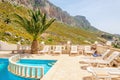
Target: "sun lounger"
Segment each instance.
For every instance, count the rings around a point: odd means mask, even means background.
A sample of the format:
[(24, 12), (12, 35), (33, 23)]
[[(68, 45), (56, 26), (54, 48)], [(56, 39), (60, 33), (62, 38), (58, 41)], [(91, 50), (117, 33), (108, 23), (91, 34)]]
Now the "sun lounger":
[(91, 50), (91, 46), (85, 46), (84, 49), (84, 54), (93, 54), (94, 52), (94, 50)]
[(62, 46), (60, 45), (56, 45), (55, 47), (54, 45), (53, 54), (57, 54), (55, 53), (59, 54), (62, 54)]
[(92, 73), (92, 74), (95, 79), (96, 80), (98, 80), (102, 78), (109, 80), (111, 80), (112, 75), (118, 75), (119, 77), (120, 73), (120, 68), (107, 67), (103, 68), (93, 67), (87, 67), (87, 71), (91, 73)]
[(50, 51), (51, 46), (45, 45), (43, 49), (44, 50), (39, 51), (39, 53), (44, 53), (42, 54), (46, 53), (49, 53)]
[(98, 67), (99, 65), (103, 64), (111, 66), (111, 62), (118, 56), (120, 55), (120, 53), (116, 51), (114, 51), (110, 56), (103, 60), (101, 59), (93, 59), (95, 60), (89, 59), (83, 59), (82, 61), (89, 64), (89, 65), (93, 64), (97, 64)]
[(108, 75), (108, 72), (106, 70), (99, 68), (87, 67), (87, 71), (91, 73), (92, 73), (92, 77), (93, 75), (92, 80), (101, 80), (99, 79), (111, 80), (111, 77), (109, 73)]
[(77, 45), (73, 45), (71, 46), (70, 55), (73, 54), (79, 54), (78, 47)]
[(91, 57), (84, 56), (86, 57), (82, 57), (80, 58), (87, 59), (99, 59), (97, 58), (102, 59), (103, 59), (110, 53), (110, 49), (107, 49), (101, 56), (97, 57), (89, 56)]

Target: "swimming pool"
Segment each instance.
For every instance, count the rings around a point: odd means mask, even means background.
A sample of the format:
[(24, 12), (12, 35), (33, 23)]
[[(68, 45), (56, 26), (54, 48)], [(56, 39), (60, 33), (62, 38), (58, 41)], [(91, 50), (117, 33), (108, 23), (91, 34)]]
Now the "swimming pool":
[[(0, 80), (36, 80), (34, 79), (29, 79), (20, 77), (15, 75), (10, 72), (9, 72), (7, 68), (8, 68), (9, 63), (8, 59), (4, 59), (0, 58)], [(44, 74), (46, 74), (52, 66), (52, 64), (53, 66), (56, 61), (57, 60), (40, 60), (26, 59), (22, 59), (16, 63), (27, 65), (29, 65), (34, 66), (32, 65), (37, 66), (43, 66), (44, 68)]]

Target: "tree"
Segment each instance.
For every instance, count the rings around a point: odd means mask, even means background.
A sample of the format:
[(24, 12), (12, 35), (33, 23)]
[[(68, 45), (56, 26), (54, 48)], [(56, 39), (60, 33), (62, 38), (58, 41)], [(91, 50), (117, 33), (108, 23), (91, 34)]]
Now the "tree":
[(4, 21), (7, 25), (8, 24), (12, 22), (11, 21), (9, 17), (8, 18), (8, 14)]
[(36, 11), (28, 10), (29, 14), (29, 19), (28, 19), (17, 14), (14, 14), (15, 18), (14, 17), (14, 22), (18, 24), (26, 30), (33, 38), (32, 44), (31, 47), (31, 53), (33, 54), (38, 53), (39, 46), (38, 39), (41, 33), (42, 34), (47, 28), (48, 30), (48, 27), (56, 20), (54, 19), (47, 20), (46, 14), (40, 12), (42, 11), (38, 10), (34, 10)]

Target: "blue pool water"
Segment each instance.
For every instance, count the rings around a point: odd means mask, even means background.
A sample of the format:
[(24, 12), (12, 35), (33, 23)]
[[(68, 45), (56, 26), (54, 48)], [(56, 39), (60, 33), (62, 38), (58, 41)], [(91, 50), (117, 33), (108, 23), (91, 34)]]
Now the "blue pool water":
[[(36, 80), (34, 79), (28, 79), (20, 77), (17, 76), (9, 72), (8, 69), (7, 70), (9, 64), (8, 59), (1, 59), (0, 57), (0, 80)], [(34, 66), (32, 65), (37, 66), (43, 66), (44, 68), (44, 73), (45, 75), (48, 71), (56, 61), (57, 60), (33, 60), (29, 59), (31, 60), (22, 59), (17, 63), (21, 64), (28, 65)]]

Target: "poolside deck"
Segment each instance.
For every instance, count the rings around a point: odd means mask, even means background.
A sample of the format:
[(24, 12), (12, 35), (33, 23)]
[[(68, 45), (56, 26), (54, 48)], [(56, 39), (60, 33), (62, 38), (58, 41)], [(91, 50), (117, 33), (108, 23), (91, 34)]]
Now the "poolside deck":
[[(90, 74), (85, 70), (81, 68), (83, 67), (81, 66), (85, 66), (84, 65), (79, 63), (80, 57), (81, 56), (73, 56), (75, 57), (66, 55), (60, 55), (59, 57), (58, 55), (58, 59), (57, 57), (58, 61), (56, 63), (51, 69), (41, 80), (90, 80), (92, 79), (88, 79), (88, 76), (92, 75)], [(55, 57), (57, 56), (52, 56)]]

